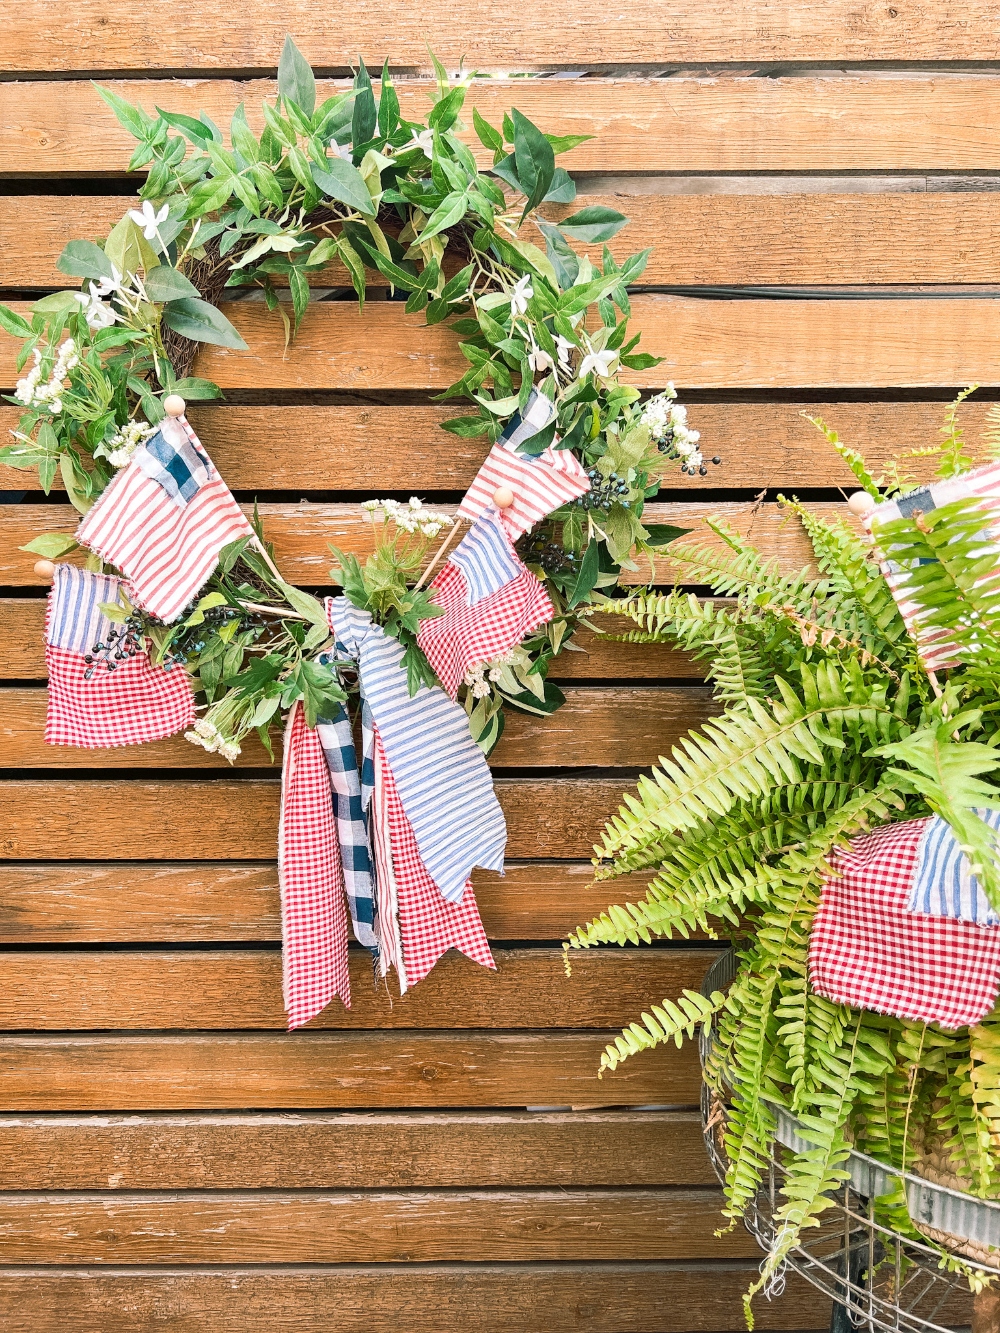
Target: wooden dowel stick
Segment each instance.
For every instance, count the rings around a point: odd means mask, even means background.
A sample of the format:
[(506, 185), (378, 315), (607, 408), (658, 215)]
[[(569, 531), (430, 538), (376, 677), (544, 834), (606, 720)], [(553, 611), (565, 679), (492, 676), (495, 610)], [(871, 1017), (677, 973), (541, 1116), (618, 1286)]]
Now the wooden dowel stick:
[(446, 535), (434, 556), (423, 572), (414, 589), (416, 591), (422, 587), (431, 573), (439, 562), (450, 544), (455, 534), (459, 529), (464, 521), (460, 518), (456, 518), (451, 528)]
[(247, 602), (243, 604), (245, 609), (262, 614), (271, 615), (285, 619), (307, 620), (306, 616), (294, 610)]
[(281, 582), (285, 582), (277, 567), (267, 551), (265, 546), (258, 536), (254, 533), (250, 543), (258, 552), (263, 558), (271, 573)]

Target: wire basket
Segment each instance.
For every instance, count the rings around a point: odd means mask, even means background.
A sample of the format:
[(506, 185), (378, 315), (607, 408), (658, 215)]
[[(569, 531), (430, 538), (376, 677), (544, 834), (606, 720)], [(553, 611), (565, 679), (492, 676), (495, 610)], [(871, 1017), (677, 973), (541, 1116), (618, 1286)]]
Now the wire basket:
[[(853, 1150), (846, 1165), (851, 1175), (824, 1214), (822, 1226), (804, 1231), (781, 1269), (764, 1290), (769, 1299), (783, 1292), (787, 1270), (795, 1271), (835, 1302), (833, 1327), (897, 1333), (952, 1333), (956, 1327), (968, 1327), (972, 1301), (967, 1276), (943, 1268), (941, 1250), (903, 1237), (874, 1219), (873, 1200), (901, 1181), (913, 1223), (961, 1255), (963, 1266), (990, 1277), (1000, 1276), (1000, 1205), (938, 1184), (911, 1173), (896, 1170)], [(785, 1174), (779, 1152), (774, 1150), (761, 1188), (746, 1209), (743, 1222), (764, 1251), (770, 1251), (776, 1235), (775, 1215)], [(727, 1159), (723, 1142), (726, 1107), (704, 1081), (701, 1096), (703, 1131), (708, 1154), (720, 1182), (725, 1178)], [(703, 994), (726, 989), (736, 974), (736, 955), (729, 949), (708, 969), (702, 988)], [(800, 1135), (795, 1118), (782, 1108), (772, 1106), (777, 1122), (777, 1144), (797, 1152), (810, 1146)], [(701, 1030), (700, 1051), (703, 1068), (708, 1058), (713, 1037)], [(989, 1254), (991, 1263), (965, 1257), (970, 1253)]]

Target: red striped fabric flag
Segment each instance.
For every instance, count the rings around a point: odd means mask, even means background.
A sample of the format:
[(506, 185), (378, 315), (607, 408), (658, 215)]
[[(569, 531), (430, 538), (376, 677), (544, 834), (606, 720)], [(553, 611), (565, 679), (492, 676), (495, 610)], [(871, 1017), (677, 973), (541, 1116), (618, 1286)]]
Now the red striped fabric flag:
[(283, 991), (289, 1030), (300, 1027), (321, 1012), (338, 994), (349, 1009), (351, 998), (348, 965), (348, 935), (345, 896), (328, 766), (318, 731), (307, 726), (301, 703), (294, 703), (285, 730), (278, 849), (283, 945)]
[(951, 1029), (975, 1023), (992, 1010), (1000, 983), (1000, 928), (912, 912), (911, 902), (927, 820), (921, 819), (880, 828), (859, 838), (832, 856), (833, 875), (825, 882), (810, 937), (809, 978), (814, 991), (831, 1000), (916, 1021), (933, 1022)]
[(507, 654), (534, 630), (551, 620), (555, 610), (540, 581), (519, 559), (493, 509), (484, 512), (430, 585), (436, 604), (444, 609), (445, 615), (422, 620), (417, 640), (450, 697), (454, 699), (470, 667)]
[(387, 814), (393, 878), (398, 902), (398, 921), (407, 986), (412, 986), (424, 978), (438, 960), (451, 948), (456, 948), (477, 963), (495, 970), (495, 965), (477, 907), (471, 881), (467, 883), (460, 902), (447, 902), (424, 866), (411, 825), (406, 815), (376, 727), (374, 735), (374, 760)]
[(79, 541), (126, 574), (138, 605), (167, 624), (177, 618), (212, 573), (222, 547), (254, 531), (186, 420), (166, 418), (158, 431), (139, 447), (129, 464), (117, 475), (80, 524), (77, 535)]
[(501, 487), (508, 487), (514, 495), (514, 503), (502, 513), (502, 520), (511, 539), (515, 540), (536, 523), (563, 504), (590, 490), (590, 481), (584, 468), (571, 450), (549, 447), (536, 457), (519, 454), (497, 443), (491, 450), (468, 490), (456, 514), (472, 523), (493, 503), (494, 492)]
[[(165, 738), (189, 726), (195, 719), (194, 697), (187, 672), (179, 668), (168, 671), (151, 663), (144, 644), (115, 647), (122, 637), (121, 631), (100, 608), (101, 603), (119, 603), (120, 579), (107, 575), (98, 575), (67, 564), (57, 564), (48, 600), (45, 632), (48, 696), (45, 741), (49, 744), (94, 748), (117, 747)], [(105, 645), (104, 651), (93, 654), (97, 644)]]

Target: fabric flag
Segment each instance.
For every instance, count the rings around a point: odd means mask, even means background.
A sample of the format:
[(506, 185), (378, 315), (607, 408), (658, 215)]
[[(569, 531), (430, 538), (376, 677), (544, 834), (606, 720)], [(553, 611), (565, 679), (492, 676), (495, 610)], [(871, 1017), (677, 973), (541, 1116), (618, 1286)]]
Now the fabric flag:
[(294, 703), (289, 714), (284, 739), (278, 857), (283, 943), (283, 993), (290, 1031), (315, 1018), (338, 994), (349, 1009), (351, 999), (348, 966), (348, 940), (343, 881), (333, 809), (330, 775), (319, 732), (307, 726), (300, 702)]
[(377, 929), (380, 947), (378, 961), (379, 974), (384, 978), (393, 966), (396, 970), (401, 996), (409, 988), (402, 947), (399, 919), (399, 902), (392, 857), (388, 798), (386, 792), (385, 763), (375, 764), (374, 728), (366, 728), (365, 713), (369, 710), (363, 706), (363, 727), (365, 731), (365, 768), (370, 768), (371, 780), (370, 822), (376, 881)]
[(343, 597), (326, 600), (326, 611), (338, 653), (357, 662), (361, 693), (380, 735), (396, 787), (428, 873), (446, 900), (460, 901), (473, 866), (502, 871), (507, 830), (484, 755), (472, 739), (464, 710), (438, 689), (423, 685), (410, 697), (400, 643), (372, 622), (371, 616)]
[(571, 450), (548, 447), (536, 457), (515, 452), (517, 447), (552, 421), (553, 404), (534, 389), (524, 412), (512, 418), (499, 442), (494, 445), (468, 490), (456, 515), (473, 523), (493, 502), (493, 495), (499, 487), (508, 487), (514, 495), (514, 503), (502, 512), (501, 520), (513, 541), (551, 512), (590, 490), (590, 480), (584, 468)]
[(520, 561), (493, 509), (485, 509), (429, 587), (445, 615), (422, 620), (417, 640), (452, 700), (470, 667), (506, 654), (537, 628), (552, 619), (555, 611), (539, 579)]
[(82, 521), (76, 537), (128, 576), (137, 603), (152, 615), (167, 623), (174, 622), (212, 573), (223, 546), (254, 532), (185, 418), (165, 418), (158, 430), (136, 450), (129, 464), (121, 470)]
[(193, 724), (196, 706), (189, 678), (183, 669), (166, 670), (151, 663), (146, 648), (117, 660), (111, 655), (112, 671), (103, 659), (88, 665), (85, 659), (97, 643), (109, 643), (109, 635), (119, 628), (100, 610), (100, 603), (120, 604), (121, 579), (107, 575), (99, 575), (62, 563), (56, 565), (47, 607), (45, 654), (49, 680), (45, 742), (89, 748), (125, 746), (167, 737)]
[[(907, 905), (910, 911), (918, 914), (949, 918), (989, 927), (1000, 925), (1000, 916), (991, 906), (949, 824), (938, 815), (919, 821), (923, 824), (913, 885)], [(1000, 830), (1000, 810), (979, 809), (973, 812), (995, 831)]]
[(997, 572), (986, 577), (991, 579), (1000, 574), (1000, 463), (993, 463), (913, 492), (877, 506), (863, 519), (875, 542), (879, 557), (880, 568), (891, 589), (909, 633), (916, 643), (926, 670), (936, 671), (957, 665), (956, 649), (944, 627), (921, 625), (921, 609), (908, 595), (908, 575), (905, 567), (891, 560), (878, 546), (878, 528), (880, 524), (931, 511), (961, 498), (976, 497), (980, 500), (984, 514), (983, 552), (992, 551), (997, 557)]
[(317, 720), (317, 728), (326, 758), (332, 789), (333, 806), (338, 836), (341, 866), (356, 941), (378, 954), (379, 942), (375, 932), (375, 906), (367, 824), (362, 803), (362, 792), (350, 719), (346, 709), (340, 705), (334, 718)]
[(383, 799), (391, 848), (391, 863), (398, 900), (399, 926), (405, 970), (400, 973), (401, 992), (423, 979), (442, 955), (454, 947), (476, 962), (495, 970), (495, 965), (480, 917), (471, 883), (466, 884), (461, 901), (449, 902), (444, 900), (424, 864), (376, 726), (375, 743), (375, 768)]
[(935, 1022), (948, 1029), (976, 1023), (992, 1010), (1000, 983), (1000, 930), (962, 920), (915, 914), (909, 909), (927, 820), (916, 820), (880, 828), (859, 838), (830, 858), (834, 873), (824, 884), (810, 939), (809, 976), (814, 991), (830, 1000), (922, 1022)]

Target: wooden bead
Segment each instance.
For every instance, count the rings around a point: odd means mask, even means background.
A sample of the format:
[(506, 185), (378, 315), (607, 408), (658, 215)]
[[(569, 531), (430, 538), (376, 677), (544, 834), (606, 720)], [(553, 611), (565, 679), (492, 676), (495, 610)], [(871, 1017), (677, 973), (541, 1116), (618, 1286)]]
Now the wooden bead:
[(53, 577), (55, 570), (55, 565), (51, 560), (45, 559), (40, 559), (34, 565), (34, 573), (40, 577), (49, 580)]
[(866, 491), (858, 491), (851, 494), (847, 502), (849, 510), (858, 517), (863, 517), (870, 513), (876, 506), (876, 501)]
[(186, 406), (185, 401), (180, 395), (172, 394), (163, 399), (163, 408), (168, 417), (179, 417), (185, 414)]
[(493, 494), (492, 500), (494, 505), (499, 509), (504, 510), (509, 508), (513, 505), (515, 497), (511, 489), (505, 486), (500, 486)]

